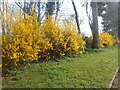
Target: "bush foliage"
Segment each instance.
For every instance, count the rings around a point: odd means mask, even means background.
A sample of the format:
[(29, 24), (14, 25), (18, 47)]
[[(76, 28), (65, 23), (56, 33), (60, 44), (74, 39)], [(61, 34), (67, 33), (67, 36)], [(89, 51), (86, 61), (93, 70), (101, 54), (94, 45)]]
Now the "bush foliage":
[(116, 41), (114, 37), (108, 33), (104, 33), (100, 34), (100, 47), (102, 48), (106, 47), (110, 47), (114, 45)]
[(56, 57), (63, 56), (75, 56), (83, 52), (82, 49), (86, 47), (84, 47), (85, 43), (82, 38), (82, 35), (78, 33), (76, 28), (75, 25), (70, 22), (66, 23), (63, 24), (65, 25), (61, 25), (59, 22), (59, 20), (55, 21), (50, 17), (45, 20), (41, 26), (40, 25), (35, 17), (36, 16), (27, 16), (27, 19), (25, 19), (21, 17), (17, 18), (17, 21), (13, 19), (12, 18), (8, 26), (8, 30), (9, 32), (2, 36), (3, 40), (2, 41), (2, 57), (3, 63), (2, 68), (3, 66), (3, 71), (6, 71), (14, 68), (15, 67), (20, 66), (32, 61), (36, 61), (46, 59), (44, 60), (49, 60)]
[[(110, 47), (114, 45), (117, 41), (115, 40), (117, 39), (113, 38), (115, 37), (106, 32), (99, 34), (100, 42), (100, 46), (101, 48)], [(88, 41), (90, 45), (92, 45), (92, 41), (93, 37), (89, 37), (91, 38), (88, 38)]]
[[(3, 74), (9, 72), (9, 70), (13, 70), (16, 67), (23, 66), (32, 62), (33, 61), (53, 60), (62, 56), (68, 56), (66, 57), (75, 56), (84, 52), (83, 50), (85, 47), (85, 44), (88, 44), (88, 46), (86, 45), (88, 48), (92, 43), (92, 37), (86, 39), (86, 43), (85, 42), (83, 39), (83, 35), (82, 34), (78, 34), (78, 30), (76, 29), (76, 25), (75, 25), (70, 21), (65, 22), (67, 21), (60, 22), (57, 18), (56, 22), (51, 16), (46, 17), (42, 23), (42, 24), (39, 23), (36, 18), (36, 14), (34, 12), (32, 16), (25, 15), (25, 18), (20, 15), (16, 15), (16, 12), (14, 15), (14, 19), (11, 15), (6, 16), (6, 18), (3, 17), (2, 20), (6, 25), (6, 31), (2, 36), (2, 66)], [(100, 37), (100, 46), (101, 48), (113, 46), (114, 45), (116, 41), (114, 37), (108, 33), (103, 33), (99, 35)], [(1, 46), (1, 42), (0, 44)]]

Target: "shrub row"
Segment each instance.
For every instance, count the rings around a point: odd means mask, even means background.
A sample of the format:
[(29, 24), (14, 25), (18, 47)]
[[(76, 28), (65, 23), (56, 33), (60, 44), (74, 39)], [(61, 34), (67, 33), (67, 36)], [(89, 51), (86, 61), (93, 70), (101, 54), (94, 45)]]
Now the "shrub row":
[[(79, 54), (82, 54), (85, 47), (85, 42), (83, 39), (83, 38), (82, 34), (78, 34), (78, 29), (77, 31), (76, 27), (71, 21), (60, 23), (59, 20), (54, 21), (51, 17), (46, 18), (42, 24), (38, 23), (37, 20), (34, 15), (32, 16), (26, 16), (26, 19), (25, 19), (21, 16), (17, 17), (17, 19), (14, 19), (10, 18), (9, 21), (8, 25), (7, 32), (6, 34), (2, 35), (2, 58), (3, 64), (2, 62), (3, 73), (5, 73), (9, 71), (7, 70), (12, 70), (13, 68), (28, 64), (29, 63), (33, 61), (48, 60), (54, 60), (54, 58), (58, 58), (62, 56), (66, 56), (70, 57), (71, 56), (75, 56)], [(113, 46), (114, 45), (116, 41), (114, 37), (108, 33), (103, 33), (99, 35), (100, 37), (100, 46), (101, 48)], [(92, 43), (92, 37), (91, 37), (87, 39), (87, 44), (91, 45)]]
[(3, 63), (2, 68), (3, 66), (3, 72), (7, 72), (7, 70), (10, 70), (16, 67), (27, 64), (28, 62), (42, 60), (50, 60), (50, 59), (62, 56), (75, 56), (83, 52), (82, 49), (86, 47), (84, 47), (85, 43), (82, 38), (82, 34), (78, 34), (76, 27), (71, 22), (65, 23), (62, 26), (59, 22), (59, 20), (55, 21), (50, 17), (45, 20), (41, 26), (39, 24), (34, 16), (27, 16), (27, 19), (23, 19), (22, 17), (16, 19), (18, 19), (17, 21), (13, 19), (10, 24), (8, 28), (8, 30), (9, 32), (2, 36), (2, 59)]

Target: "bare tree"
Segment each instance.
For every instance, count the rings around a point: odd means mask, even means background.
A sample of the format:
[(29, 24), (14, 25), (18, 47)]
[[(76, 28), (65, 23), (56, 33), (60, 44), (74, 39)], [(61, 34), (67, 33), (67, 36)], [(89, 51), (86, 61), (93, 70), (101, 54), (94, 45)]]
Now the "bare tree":
[[(34, 13), (36, 13), (36, 17), (38, 22), (41, 24), (41, 22), (43, 18), (43, 17), (46, 15), (42, 13), (46, 13), (45, 12), (44, 8), (45, 2), (41, 2), (41, 1), (38, 2), (31, 0), (30, 1), (24, 0), (24, 2), (15, 2), (16, 5), (23, 11), (23, 15), (26, 20), (25, 14), (28, 14), (29, 16), (33, 16)], [(33, 7), (34, 5), (34, 11), (32, 11), (33, 9), (32, 5)]]
[(31, 13), (32, 7), (31, 6), (35, 3), (33, 2), (27, 2), (24, 0), (24, 3), (20, 2), (15, 2), (17, 6), (23, 10), (23, 12), (29, 15), (33, 15)]
[(55, 6), (56, 11), (55, 14), (55, 21), (57, 19), (59, 11), (60, 11), (60, 8), (63, 3), (63, 0), (62, 2), (60, 1), (56, 1)]
[(80, 26), (78, 18), (78, 14), (75, 4), (73, 0), (71, 0), (72, 2), (73, 8), (75, 12), (75, 17), (77, 25), (78, 33), (80, 34), (81, 33), (80, 31), (80, 27), (79, 24)]

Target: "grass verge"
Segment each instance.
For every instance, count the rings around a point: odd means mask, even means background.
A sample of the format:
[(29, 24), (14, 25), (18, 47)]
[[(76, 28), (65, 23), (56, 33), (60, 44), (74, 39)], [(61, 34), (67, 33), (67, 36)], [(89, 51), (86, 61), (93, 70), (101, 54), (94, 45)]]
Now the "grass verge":
[(118, 50), (117, 46), (114, 46), (114, 47), (103, 49), (102, 48), (102, 52), (94, 52), (81, 55), (78, 56), (74, 58), (64, 59), (58, 62), (45, 63), (33, 65), (26, 67), (22, 70), (18, 70), (14, 72), (15, 77), (10, 80), (4, 80), (2, 84), (3, 84), (3, 88), (108, 88), (109, 85), (113, 75), (118, 65)]

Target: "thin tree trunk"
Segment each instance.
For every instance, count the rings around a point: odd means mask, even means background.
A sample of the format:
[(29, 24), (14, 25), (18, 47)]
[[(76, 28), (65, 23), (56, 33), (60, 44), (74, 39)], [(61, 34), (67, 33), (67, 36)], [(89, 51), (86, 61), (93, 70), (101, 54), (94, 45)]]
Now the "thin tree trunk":
[(92, 28), (93, 40), (92, 44), (92, 48), (96, 48), (99, 49), (100, 47), (99, 43), (100, 44), (99, 42), (99, 38), (98, 25), (98, 18), (97, 20), (98, 12), (97, 14), (98, 11), (97, 6), (97, 2), (91, 2), (92, 12), (93, 18), (93, 22), (91, 28)]
[[(23, 12), (23, 16), (25, 20), (26, 19), (25, 14), (25, 12)], [(24, 0), (24, 7), (25, 9), (25, 5), (26, 1)]]
[(40, 22), (40, 2), (38, 2), (38, 14), (37, 21)]
[[(5, 16), (7, 20), (8, 14), (8, 0), (6, 0), (6, 8), (5, 6), (6, 10), (6, 16)], [(8, 22), (6, 22), (6, 30), (7, 32), (5, 33), (9, 33), (8, 24)]]
[(120, 41), (120, 2), (118, 2), (118, 38)]
[(72, 4), (75, 12), (75, 17), (77, 25), (78, 33), (80, 34), (81, 33), (80, 30), (80, 25), (79, 27), (80, 24), (79, 23), (77, 10), (75, 4), (73, 0), (72, 0)]
[[(3, 19), (2, 22), (2, 34), (5, 34), (5, 23)], [(5, 9), (4, 2), (2, 2), (2, 6), (3, 12), (2, 10), (3, 14), (3, 18), (5, 19), (5, 14), (4, 16), (5, 12), (4, 14)]]

